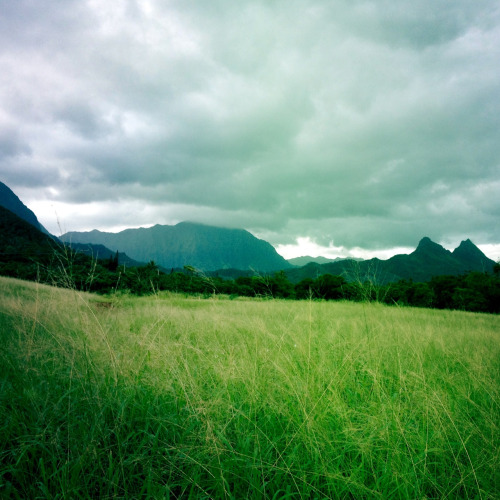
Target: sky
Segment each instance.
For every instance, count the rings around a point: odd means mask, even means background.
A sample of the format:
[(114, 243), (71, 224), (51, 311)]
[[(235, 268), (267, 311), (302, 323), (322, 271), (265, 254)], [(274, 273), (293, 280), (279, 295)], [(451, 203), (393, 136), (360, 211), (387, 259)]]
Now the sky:
[(9, 186), (53, 234), (96, 229), (107, 231), (191, 221), (221, 226), (244, 228), (271, 243), (287, 258), (303, 255), (381, 257), (410, 252), (424, 235), (450, 249), (469, 237), (492, 259), (500, 259), (500, 3), (496, 0), (114, 0), (0, 0), (0, 180)]

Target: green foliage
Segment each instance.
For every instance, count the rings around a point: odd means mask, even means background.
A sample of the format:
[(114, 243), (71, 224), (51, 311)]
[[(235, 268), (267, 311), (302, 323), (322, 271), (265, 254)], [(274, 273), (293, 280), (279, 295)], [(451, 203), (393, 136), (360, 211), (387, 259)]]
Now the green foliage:
[(117, 250), (115, 254), (115, 255), (109, 257), (107, 268), (111, 271), (116, 272), (118, 268), (119, 262), (119, 254)]
[(341, 276), (334, 276), (329, 274), (325, 274), (318, 277), (315, 281), (313, 288), (317, 297), (322, 298), (329, 300), (332, 300), (344, 298), (344, 294), (343, 289), (347, 283), (345, 279)]
[(295, 285), (295, 297), (298, 299), (305, 299), (312, 298), (314, 291), (314, 280), (310, 278), (305, 278)]

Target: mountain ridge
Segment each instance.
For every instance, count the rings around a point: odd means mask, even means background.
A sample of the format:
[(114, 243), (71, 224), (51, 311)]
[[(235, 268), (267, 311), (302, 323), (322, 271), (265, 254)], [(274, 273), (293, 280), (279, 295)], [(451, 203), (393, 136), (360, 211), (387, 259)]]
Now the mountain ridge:
[(42, 225), (38, 220), (34, 212), (25, 205), (20, 199), (7, 185), (0, 181), (0, 206), (1, 206), (13, 213), (42, 232), (48, 235), (50, 234)]
[(181, 268), (187, 264), (204, 271), (214, 271), (220, 269), (237, 268), (243, 270), (251, 269), (261, 272), (279, 271), (291, 267), (285, 259), (279, 255), (271, 244), (254, 236), (244, 229), (223, 228), (190, 222), (182, 222), (172, 226), (157, 224), (149, 228), (131, 228), (115, 233), (109, 233), (96, 230), (85, 232), (69, 232), (62, 235), (61, 240), (67, 242), (101, 244), (113, 251), (125, 252), (132, 259), (145, 262), (152, 261), (165, 268)]
[[(84, 254), (93, 259), (107, 260), (116, 256), (116, 252), (114, 252), (103, 245), (95, 244), (74, 243), (69, 245), (72, 250)], [(143, 266), (147, 263), (137, 261), (130, 258), (125, 252), (118, 252), (118, 264), (127, 266), (128, 267), (138, 267)]]
[(409, 254), (398, 254), (386, 260), (375, 258), (358, 262), (351, 260), (322, 264), (311, 263), (301, 268), (286, 271), (288, 278), (295, 283), (305, 278), (310, 278), (314, 279), (323, 274), (344, 275), (348, 281), (364, 281), (368, 280), (381, 284), (398, 281), (404, 279), (425, 282), (438, 275), (459, 275), (469, 271), (492, 272), (495, 262), (487, 257), (470, 239), (464, 240), (452, 253), (425, 235), (419, 242), (415, 250)]
[[(163, 269), (181, 269), (187, 265), (211, 273), (224, 270), (232, 276), (236, 276), (239, 269), (242, 276), (251, 273), (269, 273), (283, 270), (292, 283), (306, 278), (316, 278), (323, 274), (341, 275), (350, 281), (374, 281), (380, 284), (401, 280), (426, 281), (437, 275), (459, 275), (470, 271), (491, 272), (496, 263), (490, 259), (469, 239), (464, 240), (451, 252), (426, 236), (420, 240), (415, 250), (409, 254), (399, 254), (385, 260), (375, 258), (370, 260), (338, 259), (324, 263), (311, 262), (301, 267), (295, 267), (278, 254), (274, 247), (266, 241), (259, 239), (244, 229), (223, 228), (187, 221), (168, 226), (157, 224), (149, 228), (129, 228), (117, 233), (102, 232), (96, 229), (85, 232), (70, 232), (60, 237), (61, 241), (73, 243), (76, 250), (92, 255), (96, 253), (110, 255), (119, 252), (120, 260), (130, 265), (153, 260)], [(45, 230), (36, 217), (6, 185), (0, 182), (0, 207), (56, 241), (58, 240)], [(3, 238), (8, 238), (8, 222), (10, 216), (3, 213), (4, 229)], [(14, 241), (8, 244), (15, 249)], [(21, 214), (13, 212), (9, 206)]]
[(353, 260), (360, 261), (364, 260), (359, 258), (345, 257), (328, 258), (321, 256), (314, 257), (310, 256), (301, 256), (293, 258), (287, 260), (290, 264), (294, 266), (301, 267), (310, 263), (325, 264), (333, 262), (337, 262), (345, 260)]

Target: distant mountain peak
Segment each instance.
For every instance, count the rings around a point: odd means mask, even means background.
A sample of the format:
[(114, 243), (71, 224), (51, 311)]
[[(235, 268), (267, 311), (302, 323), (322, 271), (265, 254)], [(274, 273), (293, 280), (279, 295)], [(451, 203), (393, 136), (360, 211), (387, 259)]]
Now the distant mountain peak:
[(487, 257), (468, 239), (462, 242), (458, 248), (451, 252), (433, 241), (428, 237), (423, 237), (417, 247), (412, 253), (395, 255), (387, 260), (371, 259), (360, 262), (353, 266), (352, 261), (340, 261), (321, 265), (312, 263), (300, 268), (287, 270), (287, 275), (295, 283), (306, 278), (316, 279), (317, 276), (326, 273), (345, 276), (348, 281), (369, 279), (381, 283), (395, 282), (402, 279), (409, 279), (422, 282), (430, 280), (433, 276), (446, 275), (460, 275), (470, 271), (487, 272), (492, 272), (496, 263)]
[(321, 256), (316, 257), (308, 256), (300, 256), (302, 257), (297, 257), (289, 259), (288, 260), (289, 263), (294, 266), (300, 266), (298, 267), (304, 266), (310, 263), (321, 264), (325, 264), (339, 262), (347, 260), (361, 261), (364, 260), (360, 258), (348, 257), (342, 257), (328, 258)]
[(480, 251), (476, 245), (469, 239), (468, 239), (461, 241), (461, 242), (459, 246), (458, 246), (456, 250), (460, 249), (458, 248), (467, 249), (478, 250)]
[(429, 237), (425, 236), (420, 241), (417, 247), (417, 249), (420, 248), (425, 248), (430, 246), (439, 245), (434, 242)]
[(430, 253), (428, 252), (437, 253), (444, 253), (449, 254), (450, 252), (440, 245), (436, 243), (426, 236), (421, 239), (414, 253), (420, 254), (421, 253)]
[(456, 258), (467, 262), (471, 265), (473, 265), (477, 268), (483, 267), (487, 268), (491, 267), (491, 260), (469, 239), (468, 239), (461, 242), (459, 246), (451, 254)]
[(290, 264), (267, 242), (259, 239), (244, 229), (224, 228), (189, 222), (183, 222), (174, 226), (158, 225), (148, 228), (127, 229), (117, 233), (103, 233), (96, 231), (83, 233), (73, 232), (62, 235), (61, 240), (77, 243), (101, 244), (113, 251), (125, 252), (131, 258), (138, 261), (146, 262), (153, 260), (163, 268), (181, 268), (186, 264), (205, 271), (234, 268), (246, 270), (251, 269), (263, 272), (269, 272), (289, 268)]
[(321, 256), (314, 257), (310, 256), (302, 256), (289, 259), (288, 260), (289, 263), (295, 266), (303, 266), (312, 262), (318, 264), (323, 264), (335, 261), (337, 259), (332, 259)]

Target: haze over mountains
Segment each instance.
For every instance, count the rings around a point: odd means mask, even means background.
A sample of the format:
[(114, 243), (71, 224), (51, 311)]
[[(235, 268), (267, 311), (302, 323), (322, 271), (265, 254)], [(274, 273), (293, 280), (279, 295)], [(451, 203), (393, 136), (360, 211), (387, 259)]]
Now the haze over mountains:
[[(426, 281), (437, 275), (459, 275), (470, 271), (491, 272), (495, 263), (467, 238), (452, 253), (426, 237), (421, 240), (415, 251), (409, 254), (396, 255), (387, 260), (373, 259), (362, 261), (351, 259), (332, 259), (317, 258), (312, 263), (309, 256), (288, 262), (266, 241), (258, 239), (246, 230), (222, 228), (188, 222), (183, 222), (173, 226), (158, 225), (148, 228), (127, 229), (118, 233), (108, 233), (95, 230), (87, 232), (69, 232), (60, 237), (62, 241), (73, 246), (75, 250), (102, 258), (108, 258), (116, 253), (120, 252), (120, 263), (135, 265), (152, 261), (166, 269), (181, 269), (187, 265), (205, 272), (215, 273), (219, 270), (231, 270), (231, 276), (237, 276), (240, 269), (242, 276), (248, 272), (269, 273), (283, 270), (291, 282), (296, 283), (305, 278), (315, 279), (322, 274), (342, 275), (349, 281), (370, 279), (381, 284), (406, 279), (417, 281)], [(11, 226), (19, 225), (18, 218), (28, 223), (38, 231), (48, 234), (35, 216), (4, 183), (0, 183), (0, 206), (4, 207), (2, 218), (3, 247), (8, 244), (9, 252), (15, 251), (15, 247), (29, 246), (32, 251), (37, 241), (42, 241), (23, 226), (22, 232), (28, 236), (12, 241), (6, 241), (11, 233)], [(308, 264), (298, 267), (305, 260), (309, 260)]]

